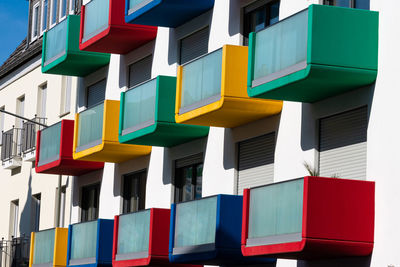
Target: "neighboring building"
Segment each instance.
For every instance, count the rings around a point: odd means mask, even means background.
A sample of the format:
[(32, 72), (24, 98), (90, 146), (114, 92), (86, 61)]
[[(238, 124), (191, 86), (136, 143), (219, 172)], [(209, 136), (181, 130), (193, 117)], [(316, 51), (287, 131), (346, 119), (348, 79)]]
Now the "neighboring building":
[[(105, 162), (82, 175), (62, 177), (62, 207), (57, 211), (58, 175), (37, 174), (31, 160), (35, 150), (33, 145), (26, 147), (15, 136), (8, 139), (20, 145), (9, 153), (4, 152), (8, 141), (3, 133), (2, 148), (3, 167), (0, 171), (0, 209), (8, 218), (0, 222), (0, 236), (10, 240), (33, 231), (102, 219), (152, 208), (174, 209), (180, 203), (221, 194), (242, 195), (244, 189), (268, 185), (311, 175), (338, 178), (376, 182), (375, 193), (361, 188), (365, 182), (351, 187), (347, 215), (356, 217), (356, 231), (348, 232), (346, 223), (336, 225), (337, 231), (325, 233), (322, 225), (312, 224), (307, 234), (337, 236), (327, 249), (323, 238), (301, 235), (305, 228), (301, 217), (296, 238), (318, 239), (305, 259), (289, 251), (276, 250), (277, 267), (352, 266), (400, 266), (397, 241), (400, 233), (396, 224), (399, 180), (396, 176), (399, 145), (397, 115), (396, 66), (398, 38), (393, 33), (399, 3), (374, 0), (325, 1), (319, 0), (220, 0), (200, 2), (213, 3), (212, 8), (186, 18), (185, 12), (161, 16), (163, 12), (135, 17), (135, 6), (124, 18), (134, 24), (153, 23), (159, 28), (120, 25), (124, 14), (117, 8), (109, 10), (101, 0), (83, 1), (84, 25), (78, 26), (81, 3), (64, 0), (31, 1), (30, 28), (27, 41), (23, 42), (0, 69), (0, 108), (27, 118), (39, 117), (49, 126), (63, 119), (75, 119), (73, 151), (75, 161)], [(0, 113), (0, 130), (23, 129), (26, 124), (19, 119)], [(295, 194), (291, 190), (277, 193), (275, 198), (266, 198), (260, 207), (282, 200), (282, 209), (287, 208), (285, 200), (290, 199), (296, 204)], [(363, 248), (358, 248), (354, 239), (340, 240), (347, 235), (361, 235), (361, 242), (369, 243)], [(294, 237), (278, 233), (269, 246)], [(311, 4), (343, 6), (354, 10), (322, 8)], [(308, 179), (307, 183), (295, 192), (310, 196)], [(204, 223), (186, 232), (209, 225), (210, 214), (204, 212)], [(60, 42), (46, 44), (41, 52), (43, 30), (47, 39)], [(334, 206), (337, 202), (333, 191), (332, 198), (320, 202)], [(373, 243), (372, 256), (355, 257), (370, 249)], [(104, 231), (94, 234), (105, 235), (112, 228), (108, 225)], [(248, 69), (252, 76), (247, 81), (247, 64), (255, 64)], [(365, 10), (379, 11), (379, 40), (377, 13)], [(351, 255), (331, 258), (336, 253)], [(266, 240), (254, 240), (255, 247)], [(188, 129), (178, 128), (186, 121)], [(70, 48), (58, 51), (57, 45)], [(56, 172), (66, 172), (62, 165)], [(322, 208), (321, 217), (329, 215)], [(256, 54), (258, 49), (269, 52)], [(190, 253), (189, 248), (178, 253)], [(248, 62), (248, 51), (253, 54)]]

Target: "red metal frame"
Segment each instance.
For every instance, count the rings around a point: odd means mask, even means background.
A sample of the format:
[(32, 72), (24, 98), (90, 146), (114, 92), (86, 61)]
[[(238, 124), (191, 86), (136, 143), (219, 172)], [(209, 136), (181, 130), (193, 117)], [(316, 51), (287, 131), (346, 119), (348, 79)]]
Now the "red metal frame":
[(374, 241), (375, 182), (331, 178), (315, 177), (304, 177), (302, 232), (302, 241), (296, 242), (246, 247), (246, 242), (248, 235), (250, 189), (244, 189), (242, 236), (242, 253), (246, 256), (267, 255), (271, 257), (294, 259), (314, 259), (332, 257), (355, 256), (366, 256), (372, 253)]
[(101, 169), (105, 166), (103, 162), (93, 162), (74, 160), (72, 154), (73, 150), (74, 120), (61, 120), (60, 155), (59, 159), (53, 162), (48, 163), (38, 167), (40, 152), (41, 131), (38, 131), (37, 136), (36, 160), (35, 165), (35, 171), (38, 173), (54, 174), (65, 175), (77, 176), (96, 170)]
[(85, 42), (82, 44), (84, 28), (85, 6), (82, 6), (81, 11), (80, 37), (79, 44), (79, 49), (85, 51), (121, 54), (125, 54), (140, 46), (141, 46), (155, 39), (157, 34), (157, 27), (151, 26), (129, 24), (125, 22), (125, 0), (110, 0), (109, 17), (109, 23), (108, 28)]

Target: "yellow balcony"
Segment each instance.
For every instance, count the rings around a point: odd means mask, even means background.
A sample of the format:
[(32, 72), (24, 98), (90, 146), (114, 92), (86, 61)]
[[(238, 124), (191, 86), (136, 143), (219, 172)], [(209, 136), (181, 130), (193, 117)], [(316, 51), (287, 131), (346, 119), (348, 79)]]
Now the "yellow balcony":
[(79, 160), (119, 163), (131, 159), (149, 154), (150, 154), (152, 147), (148, 146), (125, 144), (120, 144), (118, 141), (119, 117), (120, 102), (113, 100), (105, 100), (105, 102), (86, 110), (76, 115), (74, 133), (73, 158)]
[(177, 92), (175, 112), (176, 122), (195, 125), (223, 127), (229, 128), (238, 126), (266, 117), (279, 114), (282, 108), (282, 101), (250, 98), (247, 94), (247, 77), (248, 55), (248, 48), (241, 46), (225, 45), (224, 47), (197, 59), (178, 67), (177, 84)]

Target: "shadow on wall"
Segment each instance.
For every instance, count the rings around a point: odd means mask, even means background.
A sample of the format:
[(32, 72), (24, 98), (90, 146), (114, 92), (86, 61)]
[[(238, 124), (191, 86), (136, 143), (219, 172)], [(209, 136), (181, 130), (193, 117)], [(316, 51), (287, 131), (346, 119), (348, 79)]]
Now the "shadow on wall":
[(369, 267), (371, 263), (371, 256), (366, 256), (368, 257), (355, 257), (345, 258), (335, 259), (323, 260), (303, 261), (298, 261), (297, 263), (297, 267)]
[(21, 213), (19, 223), (19, 228), (20, 236), (23, 236), (30, 237), (30, 234), (33, 229), (34, 225), (34, 222), (30, 221), (33, 219), (32, 212), (33, 212), (32, 207), (32, 177), (32, 167), (29, 174), (28, 184), (28, 188), (26, 197), (26, 201)]
[(242, 17), (241, 14), (241, 6), (240, 6), (242, 1), (232, 0), (230, 0), (229, 3), (229, 18), (236, 18), (236, 20), (229, 19), (229, 23), (228, 29), (230, 37), (240, 33), (242, 31), (241, 26)]
[(302, 103), (301, 134), (301, 147), (303, 151), (306, 151), (312, 149), (319, 151), (319, 119), (355, 109), (364, 106), (368, 105), (368, 123), (375, 89), (375, 83), (366, 87), (359, 88), (346, 93), (313, 103)]

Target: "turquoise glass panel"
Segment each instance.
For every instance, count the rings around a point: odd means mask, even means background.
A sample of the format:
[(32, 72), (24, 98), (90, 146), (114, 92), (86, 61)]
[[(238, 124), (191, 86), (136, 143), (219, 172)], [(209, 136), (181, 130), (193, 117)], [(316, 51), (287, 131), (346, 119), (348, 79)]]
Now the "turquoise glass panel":
[(146, 5), (147, 4), (148, 4), (153, 1), (155, 0), (129, 0), (129, 11), (136, 10)]
[(177, 204), (176, 208), (175, 229), (175, 247), (181, 247), (215, 243), (216, 226), (217, 208), (217, 197), (213, 197)]
[(155, 104), (156, 100), (157, 78), (133, 88), (125, 93), (125, 101), (123, 109), (124, 114), (123, 123), (123, 130), (138, 126), (142, 124), (151, 122), (154, 123), (155, 117)]
[(33, 258), (33, 264), (39, 264), (52, 263), (53, 261), (54, 248), (55, 238), (55, 229), (49, 229), (51, 230), (47, 230), (35, 233), (34, 247)]
[(308, 21), (308, 9), (271, 26), (261, 31), (256, 34), (254, 67), (254, 80), (264, 77), (288, 68), (306, 60), (307, 58), (307, 43)]
[(291, 181), (279, 183), (257, 188), (251, 189), (250, 198), (249, 227), (248, 238), (257, 238), (296, 233), (300, 233), (302, 229), (303, 192), (303, 178)]
[(97, 233), (98, 221), (93, 221), (91, 222), (82, 223), (73, 225), (72, 231), (71, 244), (71, 259), (77, 259), (96, 258)]
[(196, 104), (213, 96), (222, 94), (221, 93), (222, 58), (222, 48), (216, 51), (189, 63), (183, 66), (182, 81), (182, 95), (181, 108), (190, 106)]
[(66, 19), (61, 22), (55, 26), (46, 33), (45, 54), (45, 60), (44, 64), (48, 64), (61, 56), (66, 53), (66, 39), (68, 32), (67, 33), (68, 27), (68, 22), (67, 24), (68, 19)]
[(92, 0), (87, 4), (85, 6), (84, 29), (83, 38), (83, 42), (84, 42), (103, 31), (108, 27), (109, 23), (109, 7), (110, 5), (109, 0)]
[(119, 216), (118, 235), (118, 241), (117, 254), (123, 254), (141, 252), (147, 252), (149, 249), (150, 225), (150, 210), (143, 211)]
[(84, 111), (79, 114), (78, 133), (78, 138), (77, 145), (78, 147), (83, 146), (89, 145), (102, 139), (103, 123), (103, 119), (104, 103), (93, 107)]
[(61, 122), (54, 125), (44, 129), (41, 131), (40, 144), (40, 149), (39, 160), (38, 164), (39, 166), (58, 160), (60, 157), (60, 149), (61, 141), (60, 143), (61, 135)]

